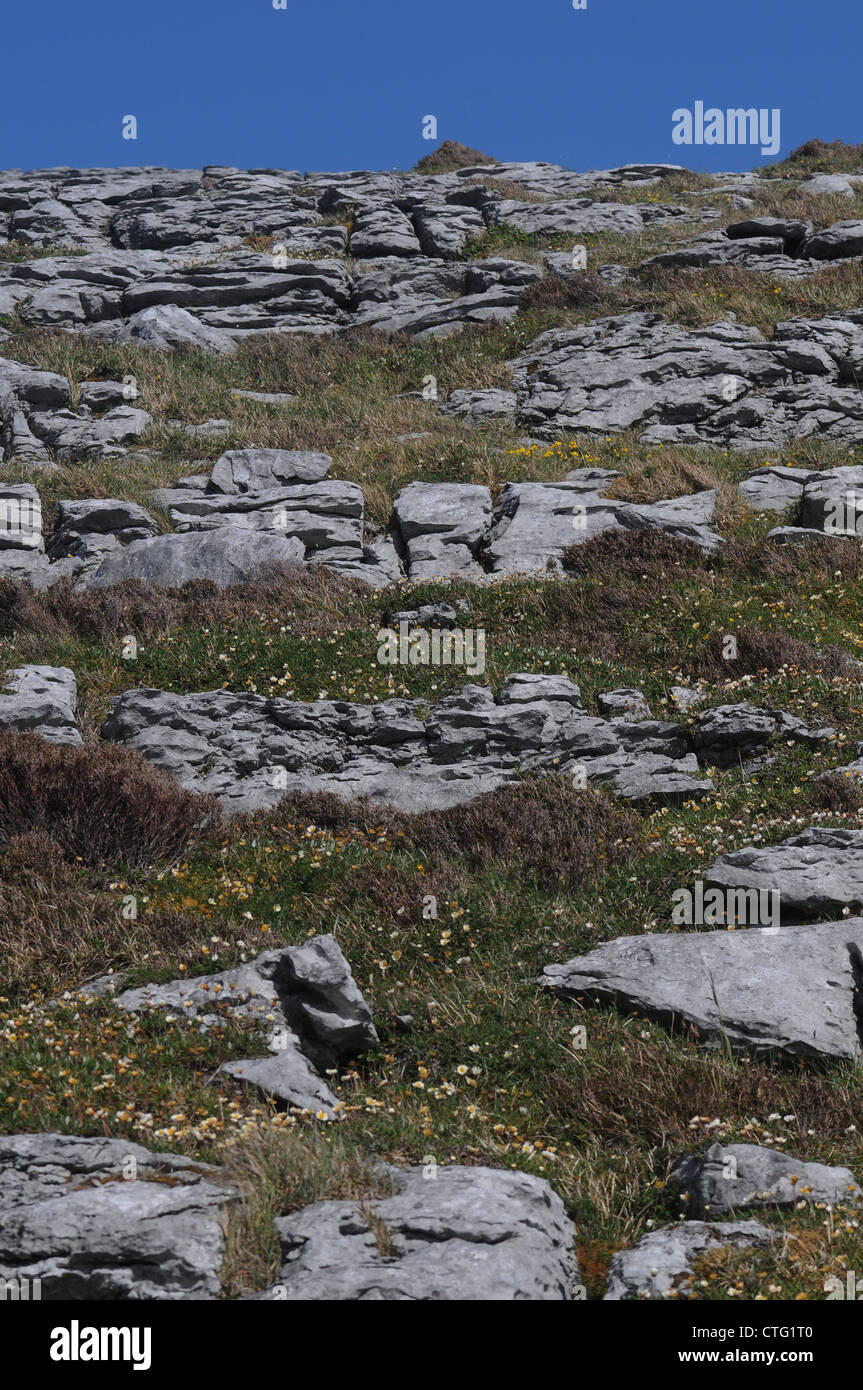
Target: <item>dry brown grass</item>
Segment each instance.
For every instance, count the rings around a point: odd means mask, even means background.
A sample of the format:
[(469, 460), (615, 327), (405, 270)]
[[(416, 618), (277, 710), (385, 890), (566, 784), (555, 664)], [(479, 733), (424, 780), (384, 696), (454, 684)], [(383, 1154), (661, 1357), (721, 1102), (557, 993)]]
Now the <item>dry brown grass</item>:
[(818, 537), (801, 547), (765, 545), (762, 539), (731, 539), (715, 552), (705, 552), (691, 542), (677, 540), (662, 533), (630, 532), (606, 532), (583, 543), (568, 547), (564, 553), (564, 568), (574, 576), (594, 578), (618, 585), (624, 582), (643, 582), (647, 598), (663, 591), (665, 579), (705, 578), (713, 573), (760, 579), (773, 578), (793, 585), (827, 578), (839, 570), (846, 581), (856, 579), (863, 571), (863, 551), (838, 537)]
[(794, 1152), (803, 1160), (812, 1152), (823, 1152), (824, 1142), (842, 1136), (857, 1105), (857, 1086), (850, 1067), (845, 1074), (822, 1075), (800, 1064), (778, 1064), (753, 1060), (736, 1062), (705, 1052), (676, 1056), (673, 1067), (661, 1054), (668, 1044), (657, 1035), (645, 1040), (629, 1028), (624, 1046), (600, 1056), (594, 1054), (579, 1076), (552, 1074), (543, 1079), (543, 1095), (550, 1114), (572, 1123), (606, 1144), (626, 1143), (636, 1134), (644, 1144), (692, 1149), (703, 1136), (692, 1127), (693, 1117), (722, 1120), (723, 1124), (739, 1131), (755, 1117), (763, 1121), (771, 1113), (793, 1114)]
[(168, 964), (202, 933), (201, 923), (178, 913), (162, 913), (130, 919), (122, 915), (122, 890), (108, 891), (103, 880), (71, 862), (61, 845), (45, 832), (37, 831), (14, 837), (4, 845), (0, 883), (0, 992), (18, 992), (32, 986), (47, 994), (77, 986), (92, 977), (146, 962), (154, 970)]
[(601, 278), (596, 272), (588, 271), (570, 277), (548, 275), (528, 286), (521, 298), (521, 306), (524, 311), (535, 310), (559, 310), (590, 311), (591, 316), (602, 316), (614, 313), (625, 307), (637, 307), (632, 304), (634, 289), (632, 285), (614, 285)]
[(861, 306), (861, 281), (859, 264), (853, 260), (825, 266), (803, 280), (792, 282), (733, 266), (716, 266), (695, 270), (679, 270), (660, 267), (646, 267), (639, 272), (639, 282), (643, 293), (633, 297), (685, 327), (704, 327), (733, 313), (740, 323), (757, 327), (768, 338), (776, 323), (796, 317), (817, 317)]
[(0, 845), (33, 833), (48, 835), (59, 845), (68, 860), (91, 866), (116, 864), (134, 868), (176, 859), (188, 844), (215, 832), (222, 816), (216, 798), (192, 794), (133, 750), (109, 744), (78, 747), (58, 747), (33, 734), (4, 733), (0, 735)]
[(863, 807), (863, 787), (853, 775), (835, 772), (822, 775), (813, 781), (807, 791), (803, 808), (804, 814), (823, 811), (836, 812), (842, 814), (854, 814)]
[(444, 140), (439, 146), (417, 162), (415, 172), (429, 174), (441, 174), (480, 164), (494, 165), (500, 162), (496, 159), (455, 140)]
[(777, 188), (772, 184), (754, 188), (748, 195), (756, 205), (753, 209), (736, 212), (731, 221), (743, 221), (752, 216), (765, 215), (813, 221), (817, 227), (826, 227), (839, 220), (860, 217), (863, 212), (863, 191), (855, 192), (852, 196), (833, 194), (813, 194), (803, 191), (795, 184)]
[(501, 871), (518, 866), (520, 875), (540, 886), (578, 887), (592, 881), (612, 864), (633, 855), (640, 840), (641, 823), (637, 815), (600, 790), (575, 788), (566, 776), (554, 776), (507, 786), (448, 810), (405, 818), (405, 836), (415, 848), (437, 856), (464, 859), (473, 871), (492, 869)]
[(316, 1201), (345, 1200), (367, 1207), (375, 1222), (379, 1220), (368, 1205), (370, 1198), (390, 1195), (393, 1185), (385, 1174), (373, 1169), (367, 1160), (338, 1133), (313, 1134), (306, 1128), (276, 1129), (263, 1125), (244, 1136), (225, 1152), (225, 1177), (238, 1187), (242, 1199), (229, 1215), (225, 1264), (222, 1276), (225, 1295), (234, 1299), (269, 1286), (276, 1280), (281, 1263), (279, 1241), (273, 1220)]
[(612, 482), (605, 495), (635, 503), (648, 503), (707, 490), (716, 490), (719, 494), (718, 502), (719, 516), (733, 509), (736, 503), (736, 489), (710, 460), (694, 458), (671, 445), (645, 461), (634, 460), (626, 472)]
[[(577, 887), (592, 880), (612, 864), (633, 855), (641, 837), (640, 817), (600, 790), (575, 788), (566, 776), (550, 776), (509, 784), (459, 806), (412, 815), (364, 801), (350, 804), (328, 794), (299, 794), (286, 796), (274, 811), (235, 819), (230, 830), (239, 838), (290, 833), (299, 825), (310, 824), (340, 832), (382, 833), (396, 845), (421, 852), (428, 861), (422, 881), (425, 892), (452, 891), (452, 882), (443, 875), (445, 861), (459, 859), (473, 871), (518, 869), (525, 879), (543, 886)], [(393, 876), (374, 867), (364, 871), (370, 898), (376, 899), (379, 886), (395, 910), (416, 903), (417, 881), (415, 874), (408, 875), (401, 894)]]
[(367, 586), (360, 581), (345, 579), (321, 567), (274, 571), (269, 579), (220, 589), (210, 580), (190, 580), (180, 589), (165, 589), (133, 579), (101, 590), (77, 591), (65, 581), (44, 594), (34, 594), (27, 585), (0, 578), (0, 635), (27, 634), (40, 641), (69, 637), (102, 642), (114, 640), (130, 632), (150, 637), (186, 626), (206, 626), (242, 616), (290, 614), (295, 632), (308, 637), (325, 637), (370, 594)]
[(688, 665), (692, 678), (717, 681), (738, 679), (743, 676), (775, 675), (784, 671), (793, 676), (805, 673), (821, 675), (828, 680), (836, 676), (854, 675), (855, 668), (848, 655), (835, 646), (827, 645), (817, 648), (787, 632), (750, 625), (733, 628), (737, 647), (737, 656), (733, 659), (723, 657), (725, 634), (716, 632), (703, 646), (696, 649)]
[(762, 174), (776, 177), (786, 174), (797, 177), (810, 172), (848, 172), (863, 171), (863, 144), (850, 144), (837, 139), (829, 142), (817, 138), (805, 142), (790, 153), (785, 160), (773, 165), (763, 167)]

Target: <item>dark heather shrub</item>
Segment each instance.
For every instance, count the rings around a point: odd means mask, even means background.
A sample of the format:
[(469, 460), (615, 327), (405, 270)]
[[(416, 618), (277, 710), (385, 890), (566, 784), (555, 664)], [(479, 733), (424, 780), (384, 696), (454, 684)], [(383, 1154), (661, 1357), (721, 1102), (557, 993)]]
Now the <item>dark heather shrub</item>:
[(804, 807), (807, 812), (828, 811), (853, 814), (863, 807), (863, 788), (856, 778), (851, 775), (836, 772), (826, 774), (813, 781), (807, 795)]
[(54, 746), (35, 734), (0, 734), (0, 846), (18, 835), (40, 832), (51, 836), (67, 857), (89, 865), (115, 863), (135, 868), (178, 857), (188, 843), (214, 831), (220, 822), (220, 809), (214, 797), (196, 795), (183, 789), (171, 776), (153, 767), (137, 752), (105, 743), (72, 748)]
[(641, 822), (637, 814), (601, 790), (575, 788), (567, 776), (551, 776), (513, 783), (453, 808), (410, 815), (366, 801), (351, 804), (331, 795), (287, 795), (275, 811), (236, 819), (231, 832), (242, 836), (293, 835), (309, 824), (340, 833), (378, 831), (397, 845), (420, 851), (439, 868), (441, 859), (462, 860), (472, 868), (507, 870), (535, 880), (541, 886), (577, 885), (588, 882), (613, 863), (630, 855), (640, 835)]

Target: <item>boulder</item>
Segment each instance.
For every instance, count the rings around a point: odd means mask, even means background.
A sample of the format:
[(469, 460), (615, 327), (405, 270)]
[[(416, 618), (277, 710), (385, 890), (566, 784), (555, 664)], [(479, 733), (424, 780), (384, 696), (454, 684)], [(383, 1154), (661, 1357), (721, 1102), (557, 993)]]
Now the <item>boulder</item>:
[(863, 982), (863, 919), (851, 917), (846, 920), (799, 926), (652, 934), (617, 938), (564, 964), (548, 965), (537, 983), (565, 998), (610, 1004), (670, 1026), (682, 1027), (702, 1044), (715, 1048), (729, 1047), (742, 1051), (860, 1060), (861, 1052), (858, 1017), (860, 987)]
[(215, 1169), (181, 1155), (154, 1153), (127, 1139), (83, 1138), (57, 1133), (0, 1135), (0, 1279), (41, 1280), (40, 1298), (51, 1301), (218, 1299), (220, 1291), (220, 1272), (225, 1250), (224, 1215), (237, 1193), (216, 1178)]
[(189, 347), (220, 355), (234, 355), (237, 347), (230, 334), (204, 323), (183, 307), (169, 303), (148, 306), (132, 314), (116, 334), (116, 342), (127, 342), (164, 351), (173, 351), (180, 347)]
[(201, 533), (169, 534), (133, 542), (121, 550), (108, 554), (88, 582), (88, 587), (101, 588), (130, 579), (136, 579), (166, 588), (179, 588), (191, 579), (209, 579), (222, 588), (260, 578), (275, 569), (297, 567), (304, 559), (304, 546), (296, 538), (226, 525), (215, 531)]
[(314, 1067), (328, 1067), (369, 1050), (378, 1042), (368, 1005), (357, 987), (346, 960), (332, 934), (315, 937), (300, 946), (272, 950), (239, 967), (211, 975), (126, 990), (116, 996), (117, 1006), (129, 1012), (163, 1010), (171, 1017), (194, 1022), (206, 1030), (220, 1025), (219, 1010), (248, 1024), (258, 1025), (265, 1035), (272, 1056), (226, 1062), (220, 1070), (255, 1087), (297, 1109), (336, 1119), (342, 1107), (328, 1086), (317, 1076)]
[(559, 1197), (545, 1180), (524, 1173), (483, 1167), (434, 1166), (403, 1169), (387, 1167), (380, 1173), (396, 1188), (392, 1196), (316, 1203), (276, 1222), (285, 1261), (277, 1284), (263, 1297), (291, 1301), (570, 1301), (579, 1277), (573, 1245), (574, 1231)]
[(680, 1189), (687, 1202), (686, 1217), (709, 1219), (728, 1211), (754, 1207), (764, 1208), (817, 1203), (848, 1207), (859, 1211), (863, 1205), (863, 1192), (848, 1169), (801, 1161), (777, 1150), (751, 1144), (723, 1144), (715, 1143), (702, 1155), (681, 1156), (672, 1167), (670, 1181)]

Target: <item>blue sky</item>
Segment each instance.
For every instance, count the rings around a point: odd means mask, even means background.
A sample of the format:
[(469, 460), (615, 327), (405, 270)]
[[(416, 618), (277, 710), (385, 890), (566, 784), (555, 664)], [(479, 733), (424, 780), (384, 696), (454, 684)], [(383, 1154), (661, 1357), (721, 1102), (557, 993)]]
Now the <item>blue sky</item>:
[[(863, 12), (858, 0), (721, 0), (587, 0), (587, 10), (574, 11), (571, 0), (292, 0), (276, 11), (271, 0), (85, 0), (11, 4), (2, 19), (3, 79), (0, 91), (0, 167), (156, 165), (196, 168), (206, 163), (308, 170), (408, 168), (437, 145), (422, 138), (422, 117), (436, 116), (439, 140), (454, 138), (506, 160), (543, 159), (581, 170), (637, 161), (668, 161), (708, 170), (751, 168), (766, 162), (757, 147), (677, 146), (671, 140), (673, 110), (702, 101), (708, 106), (781, 109), (781, 157), (809, 137), (863, 141), (860, 89)], [(138, 140), (122, 139), (122, 119), (137, 117)]]

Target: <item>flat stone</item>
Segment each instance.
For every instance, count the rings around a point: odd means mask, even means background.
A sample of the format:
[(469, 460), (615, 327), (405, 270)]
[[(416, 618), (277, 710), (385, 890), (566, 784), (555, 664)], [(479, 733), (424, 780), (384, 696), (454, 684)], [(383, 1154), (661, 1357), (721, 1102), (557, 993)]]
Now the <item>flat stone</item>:
[[(515, 1171), (441, 1165), (432, 1168), (382, 1169), (397, 1189), (392, 1196), (366, 1199), (365, 1205), (350, 1200), (318, 1202), (276, 1222), (285, 1262), (277, 1285), (264, 1297), (294, 1301), (570, 1301), (579, 1276), (573, 1245), (574, 1230), (557, 1195), (544, 1179)], [(393, 1253), (380, 1251), (380, 1231), (386, 1232)], [(375, 1231), (369, 1223), (368, 1210), (381, 1224)]]
[(514, 422), (517, 405), (517, 401), (514, 393), (495, 389), (493, 390), (459, 390), (451, 392), (447, 400), (440, 408), (440, 413), (448, 417), (460, 419), (471, 425), (481, 424), (487, 421), (504, 420)]
[(863, 944), (863, 918), (852, 918), (815, 925), (651, 934), (618, 938), (564, 964), (547, 966), (538, 983), (563, 997), (612, 1004), (667, 1026), (685, 1026), (705, 1046), (765, 1053), (781, 1052), (801, 1057), (861, 1058), (857, 1000), (863, 972), (859, 963)]
[(222, 1064), (220, 1071), (236, 1080), (256, 1088), (264, 1094), (282, 1102), (290, 1108), (329, 1120), (334, 1120), (340, 1117), (343, 1108), (327, 1084), (318, 1077), (297, 1047), (289, 1042), (287, 1046), (271, 1055), (265, 1057), (233, 1061)]
[(703, 872), (705, 887), (771, 890), (779, 893), (783, 921), (804, 922), (836, 916), (846, 910), (853, 914), (863, 911), (863, 830), (830, 829), (823, 827), (812, 827), (773, 846), (750, 846), (720, 857)]
[(237, 398), (251, 400), (259, 403), (271, 405), (287, 405), (298, 399), (297, 395), (289, 393), (281, 393), (261, 392), (250, 390), (232, 389), (231, 395)]
[(41, 1280), (41, 1298), (55, 1301), (216, 1299), (220, 1293), (220, 1273), (225, 1250), (224, 1215), (237, 1194), (233, 1188), (215, 1181), (211, 1167), (180, 1155), (153, 1153), (127, 1139), (80, 1138), (62, 1133), (0, 1135), (0, 1278)]
[(817, 173), (809, 176), (799, 184), (798, 189), (800, 193), (816, 196), (854, 196), (855, 188), (851, 178), (840, 174), (834, 174)]
[(670, 1180), (688, 1198), (686, 1216), (708, 1220), (727, 1211), (749, 1208), (766, 1208), (823, 1202), (833, 1207), (841, 1205), (859, 1210), (863, 1204), (863, 1192), (847, 1168), (804, 1162), (778, 1150), (751, 1144), (723, 1144), (715, 1143), (704, 1154), (680, 1157), (671, 1168)]
[(81, 381), (78, 386), (81, 392), (80, 403), (94, 410), (106, 410), (125, 403), (131, 398), (129, 393), (130, 388), (122, 382), (110, 380)]
[(332, 465), (332, 458), (328, 455), (311, 451), (274, 449), (240, 449), (226, 452), (218, 459), (211, 472), (210, 483), (212, 489), (222, 493), (254, 493), (277, 488), (294, 483), (310, 483), (323, 481)]
[(621, 688), (612, 691), (600, 692), (597, 696), (597, 704), (600, 712), (604, 717), (631, 720), (652, 719), (652, 713), (643, 692), (634, 688)]
[(628, 1250), (619, 1251), (612, 1257), (604, 1300), (617, 1301), (628, 1299), (665, 1299), (672, 1293), (685, 1300), (693, 1288), (695, 1277), (693, 1265), (699, 1257), (724, 1248), (764, 1248), (772, 1243), (774, 1236), (768, 1228), (754, 1221), (724, 1222), (691, 1221), (661, 1228), (646, 1235)]
[(812, 475), (811, 470), (779, 466), (760, 469), (738, 485), (738, 495), (746, 506), (754, 512), (768, 512), (785, 513), (792, 507), (799, 507), (802, 498), (803, 488)]

